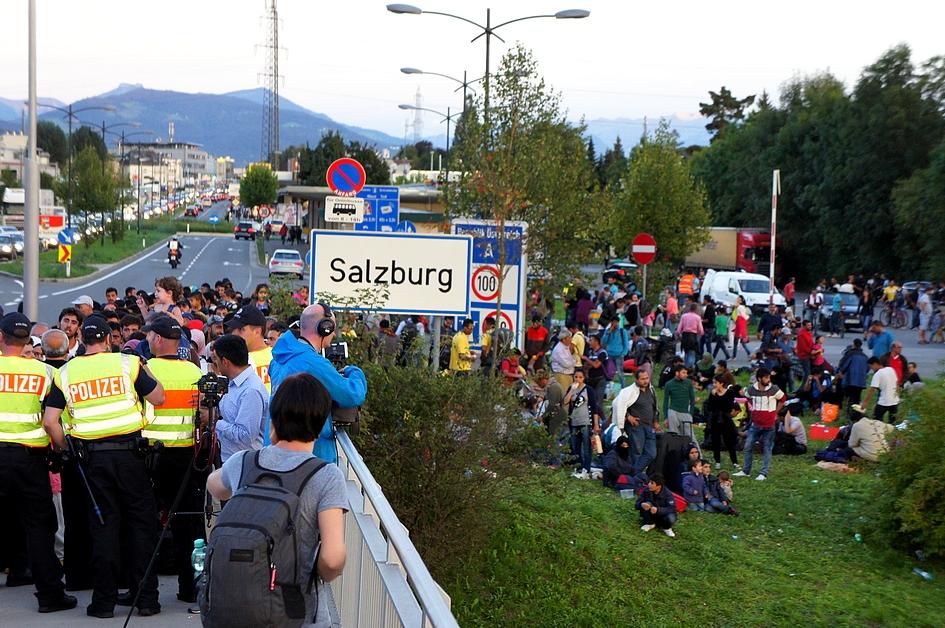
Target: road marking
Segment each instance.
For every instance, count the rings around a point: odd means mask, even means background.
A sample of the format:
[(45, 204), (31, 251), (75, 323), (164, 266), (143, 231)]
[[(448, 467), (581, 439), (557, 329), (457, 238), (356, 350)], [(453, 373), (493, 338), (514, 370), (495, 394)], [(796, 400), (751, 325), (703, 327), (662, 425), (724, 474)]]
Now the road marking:
[(15, 278), (14, 282), (20, 286), (22, 288), (25, 286), (21, 280), (16, 280)]
[(180, 280), (186, 275), (196, 262), (202, 254), (212, 243), (218, 239), (217, 237), (212, 237), (200, 250), (195, 256), (180, 276)]

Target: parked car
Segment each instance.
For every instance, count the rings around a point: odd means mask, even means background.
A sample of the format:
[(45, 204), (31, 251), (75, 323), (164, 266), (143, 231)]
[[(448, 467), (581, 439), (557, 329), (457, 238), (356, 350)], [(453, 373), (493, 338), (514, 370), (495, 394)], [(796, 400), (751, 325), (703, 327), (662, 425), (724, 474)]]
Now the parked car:
[(23, 232), (17, 231), (9, 232), (10, 237), (13, 239), (14, 245), (17, 255), (22, 255), (24, 248), (24, 236)]
[(610, 276), (616, 280), (625, 281), (630, 278), (634, 271), (638, 266), (634, 263), (627, 260), (619, 259), (615, 259), (605, 269), (602, 274), (602, 279), (605, 284)]
[(190, 206), (185, 209), (184, 214), (185, 217), (198, 217), (200, 210), (200, 206)]
[(12, 236), (8, 233), (0, 234), (0, 258), (8, 260), (13, 260), (17, 259), (17, 254)]
[[(734, 306), (737, 297), (741, 296), (747, 306), (754, 315), (760, 315), (767, 309), (770, 297), (769, 293), (770, 283), (769, 278), (763, 275), (741, 271), (717, 271), (713, 269), (709, 269), (702, 284), (699, 297), (701, 302), (707, 296), (711, 297), (714, 302), (723, 304), (728, 307)], [(773, 292), (773, 303), (782, 310), (785, 306), (785, 300), (776, 287)]]
[(276, 274), (295, 274), (299, 279), (303, 279), (304, 265), (301, 255), (298, 251), (291, 249), (277, 249), (273, 254), (269, 264), (269, 272), (270, 276)]
[(901, 289), (904, 297), (909, 297), (914, 296), (917, 290), (920, 293), (924, 292), (928, 287), (933, 285), (931, 281), (923, 280), (915, 280), (911, 281), (908, 281), (902, 284)]
[[(845, 330), (856, 329), (862, 327), (862, 319), (858, 316), (859, 304), (859, 296), (849, 293), (839, 293), (841, 297), (841, 302), (842, 318)], [(832, 303), (833, 293), (828, 293), (824, 295), (824, 301), (819, 313), (819, 329), (826, 331), (830, 330), (830, 319), (832, 311)]]
[(0, 234), (4, 234), (13, 233), (19, 231), (17, 227), (8, 225), (2, 225), (0, 228)]
[(234, 236), (236, 240), (243, 238), (252, 240), (256, 240), (256, 234), (258, 230), (253, 222), (243, 221), (238, 223), (236, 227), (234, 227)]

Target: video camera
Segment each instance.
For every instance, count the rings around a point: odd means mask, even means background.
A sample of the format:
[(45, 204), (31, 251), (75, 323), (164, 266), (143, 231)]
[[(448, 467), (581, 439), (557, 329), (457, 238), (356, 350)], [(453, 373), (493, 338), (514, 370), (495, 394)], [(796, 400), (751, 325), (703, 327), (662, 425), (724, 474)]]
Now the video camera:
[(200, 378), (196, 383), (198, 392), (203, 396), (202, 405), (207, 408), (216, 407), (221, 399), (228, 391), (229, 380), (224, 376), (211, 373), (207, 373)]
[(349, 357), (348, 344), (342, 341), (340, 342), (333, 342), (323, 350), (323, 356), (331, 362), (337, 368), (344, 365)]

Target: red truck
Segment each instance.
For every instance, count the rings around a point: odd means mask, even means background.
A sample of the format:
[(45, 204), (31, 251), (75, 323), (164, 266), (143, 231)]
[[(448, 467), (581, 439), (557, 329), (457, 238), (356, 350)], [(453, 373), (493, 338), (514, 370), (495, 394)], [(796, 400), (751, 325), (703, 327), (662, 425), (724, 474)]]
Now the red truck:
[(717, 270), (743, 270), (768, 276), (770, 268), (771, 238), (769, 230), (756, 228), (709, 227), (710, 239), (697, 251), (686, 257), (685, 266), (691, 268), (711, 268)]

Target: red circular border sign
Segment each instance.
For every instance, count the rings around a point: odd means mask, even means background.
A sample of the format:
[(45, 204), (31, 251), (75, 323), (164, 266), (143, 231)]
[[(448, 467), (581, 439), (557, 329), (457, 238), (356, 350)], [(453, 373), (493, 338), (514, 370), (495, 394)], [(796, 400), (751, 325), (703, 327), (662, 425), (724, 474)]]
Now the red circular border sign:
[[(366, 181), (366, 174), (362, 165), (355, 159), (344, 157), (335, 160), (328, 168), (326, 174), (326, 181), (327, 185), (334, 194), (341, 196), (354, 196), (363, 189)], [(342, 190), (335, 188), (332, 181), (335, 174), (339, 175), (352, 186), (352, 190)], [(359, 181), (352, 180), (342, 169), (342, 166), (353, 166), (357, 171), (359, 175)]]
[[(471, 278), (471, 285), (472, 291), (475, 296), (483, 301), (490, 301), (496, 299), (498, 294), (498, 288), (499, 272), (495, 267), (486, 265), (488, 266), (481, 266), (474, 271)], [(493, 296), (486, 296), (478, 292), (476, 285), (476, 279), (482, 271), (489, 271), (497, 278), (497, 287), (496, 292), (491, 295)]]
[[(647, 265), (654, 261), (656, 257), (656, 242), (652, 235), (644, 232), (639, 234), (632, 240), (631, 251), (632, 256), (636, 262), (642, 265)], [(655, 249), (651, 252), (641, 252), (639, 253), (633, 252), (633, 248), (638, 246), (650, 246)]]
[[(508, 328), (513, 335), (515, 332), (513, 321), (506, 311), (501, 312), (502, 319), (507, 323)], [(484, 326), (486, 318), (492, 317), (494, 318), (498, 313), (498, 311), (494, 311), (482, 318), (482, 323), (480, 325), (480, 336), (483, 330), (482, 327)]]

